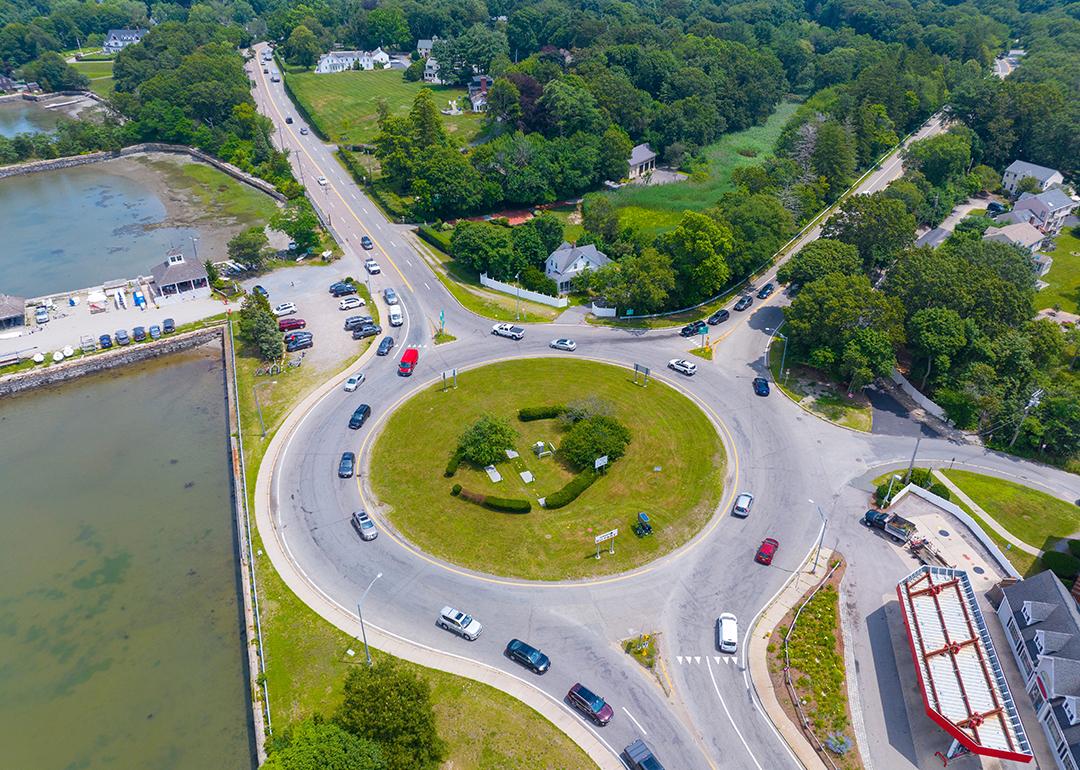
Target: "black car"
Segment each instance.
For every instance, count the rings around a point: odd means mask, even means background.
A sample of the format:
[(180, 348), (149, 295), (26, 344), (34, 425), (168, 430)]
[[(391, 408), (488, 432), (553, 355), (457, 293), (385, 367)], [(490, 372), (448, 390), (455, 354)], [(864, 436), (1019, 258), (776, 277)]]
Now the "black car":
[(269, 294), (267, 290), (263, 286), (259, 285), (255, 285), (253, 288), (253, 292), (262, 296), (268, 298)]
[(721, 309), (713, 313), (707, 320), (708, 325), (715, 325), (723, 322), (729, 319), (730, 315), (729, 311), (725, 309)]
[(329, 286), (328, 290), (331, 294), (340, 287), (344, 287), (350, 285), (343, 281), (339, 281), (334, 283)]
[(286, 116), (285, 121), (288, 124), (292, 124), (294, 119), (290, 116)]
[(139, 326), (134, 327), (132, 334), (134, 341), (139, 342), (146, 340), (147, 334), (145, 327)]
[(698, 320), (690, 323), (681, 329), (680, 335), (684, 337), (691, 337), (706, 333), (708, 329), (708, 327), (705, 321)]
[(373, 318), (367, 314), (347, 317), (344, 322), (344, 330), (348, 331), (365, 326), (373, 324)]
[(312, 348), (313, 346), (313, 338), (309, 337), (294, 340), (286, 345), (286, 352), (290, 353), (305, 349)]
[(537, 674), (543, 674), (550, 669), (550, 661), (548, 656), (530, 645), (518, 639), (512, 639), (507, 645), (505, 652), (508, 657), (530, 669)]
[(748, 294), (741, 297), (734, 306), (734, 310), (739, 311), (745, 310), (751, 306), (753, 302), (753, 297)]
[(112, 337), (108, 334), (102, 334), (99, 338), (99, 344), (100, 348), (104, 349), (108, 349), (113, 346)]
[(351, 478), (355, 470), (355, 454), (352, 452), (344, 452), (339, 463), (338, 474), (339, 478)]
[(352, 338), (356, 340), (367, 339), (365, 338), (376, 336), (381, 333), (381, 326), (372, 324), (368, 324), (356, 329), (354, 329), (352, 333)]
[(758, 299), (767, 299), (775, 290), (774, 283), (770, 282), (763, 285), (757, 294)]
[(987, 204), (987, 213), (994, 215), (1004, 213), (1008, 208), (1000, 202), (992, 201)]
[(313, 338), (312, 332), (299, 330), (286, 333), (283, 337), (283, 341), (288, 345), (300, 340), (309, 339)]
[(754, 391), (756, 395), (764, 397), (769, 395), (770, 391), (770, 387), (767, 380), (762, 377), (755, 377), (752, 382)]
[(166, 318), (163, 322), (162, 327), (162, 331), (166, 334), (173, 333), (176, 328), (174, 319), (170, 318)]
[(373, 249), (373, 243), (371, 239), (366, 235), (361, 237), (361, 245), (363, 249), (368, 250)]
[(349, 295), (357, 294), (357, 288), (351, 284), (341, 284), (335, 286), (331, 291), (332, 296), (337, 298)]
[(395, 341), (393, 337), (387, 336), (380, 341), (376, 354), (379, 356), (387, 356), (395, 346)]
[(367, 404), (360, 404), (353, 413), (349, 421), (348, 426), (351, 429), (358, 429), (363, 426), (364, 423), (371, 413), (371, 407)]

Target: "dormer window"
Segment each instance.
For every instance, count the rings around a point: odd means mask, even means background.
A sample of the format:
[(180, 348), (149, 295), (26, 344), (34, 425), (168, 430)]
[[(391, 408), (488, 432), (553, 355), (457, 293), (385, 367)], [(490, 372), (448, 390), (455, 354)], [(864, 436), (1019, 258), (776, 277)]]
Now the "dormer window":
[(1073, 696), (1066, 696), (1063, 703), (1063, 710), (1069, 721), (1070, 726), (1075, 726), (1080, 724), (1080, 704), (1079, 699)]
[(1041, 655), (1045, 653), (1045, 641), (1043, 631), (1037, 631), (1034, 636), (1033, 641), (1037, 651)]

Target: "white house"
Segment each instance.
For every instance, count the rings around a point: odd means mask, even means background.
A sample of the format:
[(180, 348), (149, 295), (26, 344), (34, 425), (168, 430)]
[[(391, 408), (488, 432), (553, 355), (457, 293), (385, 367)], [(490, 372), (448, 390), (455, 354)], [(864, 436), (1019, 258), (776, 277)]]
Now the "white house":
[(1021, 180), (1027, 177), (1031, 177), (1037, 180), (1040, 186), (1040, 191), (1044, 191), (1050, 187), (1062, 184), (1064, 179), (1061, 173), (1056, 170), (1016, 159), (1005, 171), (1002, 180), (1002, 186), (1009, 192), (1015, 194), (1017, 186)]
[(178, 250), (168, 253), (166, 260), (154, 266), (151, 271), (151, 288), (154, 294), (155, 302), (160, 305), (191, 299), (204, 299), (210, 297), (211, 293), (207, 272), (203, 265), (196, 261), (188, 262)]
[(610, 259), (591, 244), (580, 247), (565, 241), (549, 255), (545, 265), (545, 274), (556, 283), (560, 294), (565, 294), (570, 291), (573, 278), (586, 270), (595, 270), (609, 263)]
[(1065, 221), (1080, 204), (1067, 195), (1061, 188), (1052, 188), (1037, 194), (1022, 193), (1013, 210), (1015, 214), (1047, 235), (1055, 235), (1059, 233)]
[(646, 175), (655, 169), (657, 155), (646, 142), (633, 147), (628, 163), (628, 179), (634, 179)]
[(1019, 222), (997, 228), (991, 227), (983, 235), (984, 240), (991, 240), (1017, 246), (1034, 253), (1047, 237), (1032, 225), (1027, 222)]
[(439, 67), (438, 63), (433, 57), (429, 56), (425, 61), (425, 64), (423, 74), (423, 81), (432, 84), (439, 84), (442, 82), (439, 78)]
[(352, 70), (369, 70), (386, 68), (390, 63), (390, 57), (380, 47), (372, 51), (335, 51), (321, 55), (315, 69), (316, 74), (335, 73)]
[(113, 54), (117, 53), (127, 46), (140, 42), (141, 40), (149, 31), (148, 29), (139, 28), (137, 29), (113, 29), (108, 31), (102, 47), (102, 51), (109, 54)]
[(419, 39), (417, 43), (417, 51), (421, 58), (426, 58), (431, 55), (434, 44), (438, 41), (439, 37), (435, 36), (431, 39)]

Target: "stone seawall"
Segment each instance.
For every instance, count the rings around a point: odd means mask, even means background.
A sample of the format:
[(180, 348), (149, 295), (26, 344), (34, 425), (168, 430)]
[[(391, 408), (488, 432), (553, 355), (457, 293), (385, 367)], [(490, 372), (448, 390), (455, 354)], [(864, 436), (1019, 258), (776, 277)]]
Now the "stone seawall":
[(183, 333), (164, 339), (142, 343), (83, 357), (65, 362), (0, 377), (0, 397), (10, 395), (40, 387), (60, 383), (87, 375), (192, 348), (222, 337), (224, 327), (219, 326)]
[(183, 154), (212, 166), (241, 182), (257, 189), (281, 202), (285, 202), (287, 198), (268, 182), (246, 173), (237, 167), (213, 157), (197, 149), (188, 146), (159, 143), (144, 143), (125, 147), (116, 151), (105, 151), (75, 156), (29, 162), (0, 167), (0, 179), (52, 170), (68, 168), (145, 153)]

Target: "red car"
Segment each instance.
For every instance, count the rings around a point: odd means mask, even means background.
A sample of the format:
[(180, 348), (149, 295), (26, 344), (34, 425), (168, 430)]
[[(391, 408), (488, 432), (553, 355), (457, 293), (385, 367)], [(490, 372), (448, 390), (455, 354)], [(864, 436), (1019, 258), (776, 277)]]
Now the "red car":
[(278, 322), (279, 331), (288, 331), (306, 328), (306, 322), (304, 319), (289, 317), (281, 318)]
[(772, 537), (764, 539), (755, 556), (755, 561), (766, 566), (771, 564), (779, 545), (778, 541)]

